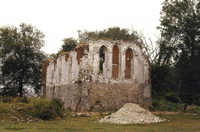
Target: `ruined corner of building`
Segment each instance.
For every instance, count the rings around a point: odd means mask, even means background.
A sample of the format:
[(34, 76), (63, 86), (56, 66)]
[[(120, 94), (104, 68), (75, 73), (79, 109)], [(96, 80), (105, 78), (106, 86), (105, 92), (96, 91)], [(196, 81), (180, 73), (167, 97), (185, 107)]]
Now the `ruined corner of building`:
[(48, 60), (43, 67), (42, 78), (42, 85), (41, 96), (45, 98), (50, 99), (54, 97), (59, 98), (64, 102), (64, 107), (73, 111), (92, 111), (107, 110), (111, 110), (118, 109), (127, 103), (136, 103), (143, 107), (147, 107), (151, 106), (151, 91), (150, 68), (150, 64), (148, 58), (144, 55), (140, 49), (135, 43), (131, 42), (117, 41), (99, 40), (97, 41), (89, 41), (88, 44), (83, 44), (76, 47), (73, 51), (64, 53), (59, 56), (53, 60)]

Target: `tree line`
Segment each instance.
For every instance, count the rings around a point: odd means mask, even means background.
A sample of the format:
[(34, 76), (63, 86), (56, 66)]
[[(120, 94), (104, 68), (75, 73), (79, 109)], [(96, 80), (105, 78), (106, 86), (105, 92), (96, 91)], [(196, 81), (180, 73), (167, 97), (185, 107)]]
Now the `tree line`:
[[(156, 28), (161, 32), (161, 36), (154, 45), (151, 40), (146, 38), (145, 35), (136, 31), (118, 27), (114, 27), (99, 31), (78, 31), (78, 39), (70, 38), (64, 38), (61, 48), (57, 53), (48, 56), (54, 58), (62, 52), (67, 52), (73, 50), (77, 45), (86, 43), (90, 40), (106, 39), (107, 40), (121, 40), (135, 42), (147, 56), (151, 63), (152, 96), (152, 98), (157, 100), (166, 99), (172, 102), (182, 102), (190, 104), (194, 103), (200, 105), (200, 2), (196, 0), (164, 0), (160, 14), (160, 25)], [(13, 95), (20, 94), (22, 97), (25, 88), (34, 88), (38, 94), (41, 86), (41, 76), (42, 66), (47, 57), (40, 49), (44, 44), (44, 35), (41, 31), (30, 25), (22, 23), (19, 29), (15, 27), (11, 26), (0, 28), (0, 35), (1, 79), (1, 87), (0, 92), (3, 96), (4, 94)]]

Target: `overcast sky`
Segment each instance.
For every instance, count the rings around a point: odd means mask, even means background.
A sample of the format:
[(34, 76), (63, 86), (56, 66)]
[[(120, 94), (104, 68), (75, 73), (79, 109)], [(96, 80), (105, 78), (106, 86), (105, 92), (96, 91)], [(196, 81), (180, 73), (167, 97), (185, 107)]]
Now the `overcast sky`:
[(162, 8), (161, 4), (164, 0), (104, 0), (44, 0), (0, 0), (0, 27), (6, 25), (12, 25), (17, 26), (22, 22), (30, 24), (35, 26), (45, 34), (45, 46), (41, 49), (47, 53), (56, 53), (61, 47), (63, 39), (71, 37), (77, 39), (78, 35), (77, 30), (99, 31), (111, 27), (117, 26), (123, 28), (133, 29), (139, 31), (141, 31), (146, 34), (149, 34), (152, 40), (155, 41), (155, 35), (159, 35), (159, 31), (156, 30), (156, 27), (160, 25), (159, 21), (161, 8)]

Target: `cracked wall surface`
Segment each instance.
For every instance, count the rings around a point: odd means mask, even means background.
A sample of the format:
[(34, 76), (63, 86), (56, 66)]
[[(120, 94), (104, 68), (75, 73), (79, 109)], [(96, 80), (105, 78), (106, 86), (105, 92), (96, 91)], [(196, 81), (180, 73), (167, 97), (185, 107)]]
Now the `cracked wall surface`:
[[(48, 99), (55, 97), (62, 99), (64, 102), (64, 107), (70, 109), (74, 111), (94, 111), (100, 109), (111, 110), (119, 108), (125, 104), (130, 102), (139, 104), (142, 106), (147, 107), (151, 105), (151, 93), (150, 70), (150, 64), (147, 57), (142, 53), (140, 49), (136, 44), (131, 42), (117, 41), (111, 41), (100, 40), (96, 41), (91, 41), (87, 44), (76, 47), (74, 51), (68, 52), (51, 61), (49, 61), (44, 65), (43, 70), (43, 74), (42, 79), (43, 83), (41, 96), (42, 96)], [(100, 49), (103, 49), (103, 52), (100, 52)]]

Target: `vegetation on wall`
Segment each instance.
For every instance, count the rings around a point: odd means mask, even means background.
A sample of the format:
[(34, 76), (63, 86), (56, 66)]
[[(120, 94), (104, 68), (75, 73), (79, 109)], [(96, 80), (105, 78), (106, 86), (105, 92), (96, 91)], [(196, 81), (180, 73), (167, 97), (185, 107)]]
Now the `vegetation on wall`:
[(134, 31), (130, 31), (129, 29), (122, 28), (122, 29), (119, 27), (111, 27), (113, 28), (109, 28), (101, 31), (86, 31), (86, 30), (83, 32), (79, 30), (78, 32), (79, 40), (80, 42), (85, 43), (86, 43), (90, 40), (97, 40), (101, 39), (112, 40), (119, 40), (130, 41), (134, 41), (139, 44), (140, 43), (139, 38), (139, 36), (137, 32), (133, 30)]
[(157, 50), (153, 45), (151, 40), (147, 40), (143, 33), (140, 33), (134, 30), (130, 30), (125, 28), (116, 27), (113, 27), (99, 31), (91, 31), (83, 30), (85, 31), (78, 30), (78, 38), (77, 40), (73, 38), (67, 38), (63, 39), (64, 44), (63, 42), (61, 49), (62, 50), (59, 50), (57, 54), (52, 54), (48, 57), (53, 58), (55, 58), (63, 52), (72, 51), (78, 45), (82, 44), (86, 44), (91, 40), (95, 41), (98, 40), (112, 40), (110, 41), (120, 40), (132, 42), (136, 43), (146, 55), (150, 60), (150, 62), (152, 62), (156, 61), (157, 55)]

